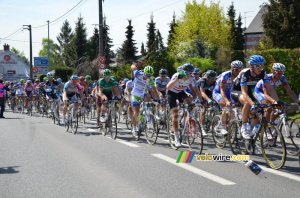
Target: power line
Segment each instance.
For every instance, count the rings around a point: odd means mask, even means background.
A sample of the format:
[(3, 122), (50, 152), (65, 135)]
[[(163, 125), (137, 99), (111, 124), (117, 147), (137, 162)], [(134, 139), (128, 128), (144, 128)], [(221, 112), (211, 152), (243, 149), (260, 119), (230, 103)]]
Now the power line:
[(9, 37), (10, 37), (15, 34), (19, 31), (23, 29), (23, 27), (20, 28), (11, 34), (1, 39), (3, 39), (3, 40), (8, 38)]
[[(28, 44), (29, 41), (20, 40), (8, 39), (0, 39), (2, 40), (6, 40), (18, 42), (27, 42)], [(42, 44), (42, 42), (31, 42), (34, 43)]]

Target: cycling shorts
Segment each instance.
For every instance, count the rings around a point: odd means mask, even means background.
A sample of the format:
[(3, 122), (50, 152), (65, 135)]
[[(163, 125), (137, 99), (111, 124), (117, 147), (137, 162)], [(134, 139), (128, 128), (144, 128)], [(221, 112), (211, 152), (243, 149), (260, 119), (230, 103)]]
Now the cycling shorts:
[(167, 94), (168, 104), (169, 102), (170, 109), (177, 107), (177, 103), (176, 100), (180, 101), (179, 102), (179, 103), (183, 103), (184, 99), (188, 98), (188, 96), (184, 91), (177, 93), (174, 92), (169, 90)]

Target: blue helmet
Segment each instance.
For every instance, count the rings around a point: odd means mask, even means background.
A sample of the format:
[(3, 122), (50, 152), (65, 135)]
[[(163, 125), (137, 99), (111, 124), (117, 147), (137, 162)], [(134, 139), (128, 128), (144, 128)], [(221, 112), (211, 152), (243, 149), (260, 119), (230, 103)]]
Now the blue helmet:
[(200, 75), (200, 69), (196, 68), (195, 67), (193, 74), (196, 75)]
[(185, 71), (192, 72), (194, 72), (194, 66), (190, 63), (186, 63), (184, 64), (182, 69)]
[(262, 56), (258, 55), (254, 55), (249, 58), (249, 63), (250, 65), (263, 64), (265, 63), (265, 60)]
[(79, 81), (79, 79), (77, 75), (72, 75), (70, 79), (72, 81)]
[(63, 81), (61, 80), (63, 79), (59, 78), (58, 77), (57, 82), (61, 83)]
[(128, 77), (127, 79), (126, 77), (123, 81), (125, 84), (129, 81)]

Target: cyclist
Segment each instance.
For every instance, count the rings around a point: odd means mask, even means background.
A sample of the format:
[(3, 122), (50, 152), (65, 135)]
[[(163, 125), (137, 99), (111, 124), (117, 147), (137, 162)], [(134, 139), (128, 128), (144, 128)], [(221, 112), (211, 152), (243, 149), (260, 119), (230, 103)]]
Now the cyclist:
[[(286, 91), (286, 92), (294, 102), (300, 104), (300, 100), (298, 100), (296, 95), (291, 89), (285, 76), (283, 75), (286, 69), (284, 65), (280, 63), (274, 63), (272, 69), (273, 70), (272, 74), (268, 74), (268, 76), (270, 80), (271, 87), (274, 89), (280, 85), (282, 84)], [(260, 103), (265, 104), (272, 104), (276, 102), (272, 97), (270, 97), (264, 85), (264, 84), (263, 80), (260, 80), (256, 85), (254, 91), (254, 95), (255, 97)], [(266, 115), (267, 121), (270, 121), (270, 114), (272, 109), (268, 108)], [(273, 123), (278, 116), (278, 115), (273, 115), (271, 119)]]
[(134, 80), (132, 81), (131, 102), (132, 107), (134, 112), (132, 122), (133, 125), (132, 134), (135, 138), (138, 136), (137, 130), (136, 128), (138, 120), (140, 108), (140, 102), (144, 100), (145, 102), (149, 102), (152, 100), (151, 99), (150, 95), (146, 93), (146, 90), (148, 90), (155, 100), (153, 101), (156, 102), (160, 99), (159, 98), (156, 88), (155, 90), (155, 85), (153, 80), (150, 80), (152, 75), (154, 74), (154, 69), (150, 66), (146, 66), (143, 71), (135, 70), (134, 73)]
[(16, 90), (16, 107), (18, 106), (19, 100), (20, 95), (23, 103), (24, 105), (24, 98), (21, 96), (24, 96), (24, 91), (25, 83), (24, 85), (25, 81), (24, 79), (21, 79), (19, 83), (17, 83), (14, 87)]
[(79, 84), (84, 87), (84, 94), (87, 98), (88, 96), (88, 87), (86, 83), (85, 82), (85, 77), (84, 76), (80, 76), (79, 79)]
[[(122, 81), (121, 86), (121, 90), (122, 96), (125, 96), (125, 94), (126, 84), (129, 80), (130, 79), (126, 78)], [(123, 97), (121, 101), (122, 115), (125, 115), (127, 110), (125, 105), (126, 101), (125, 97), (124, 98)]]
[[(212, 102), (211, 97), (212, 99), (212, 93), (215, 86), (217, 74), (216, 72), (212, 70), (208, 70), (205, 74), (205, 76), (198, 81), (198, 85), (200, 86), (200, 90), (202, 97), (202, 102), (207, 103), (209, 106)], [(205, 118), (206, 110), (203, 106), (203, 112), (200, 113), (200, 117), (201, 127), (203, 137), (207, 136), (207, 133), (205, 129)]]
[(131, 120), (133, 112), (132, 110), (131, 103), (131, 98), (132, 84), (132, 80), (128, 80), (126, 83), (126, 89), (125, 87), (124, 97), (127, 103), (128, 109), (127, 107), (128, 116), (129, 120)]
[[(33, 94), (35, 94), (35, 90), (31, 80), (27, 80), (24, 88), (25, 93), (27, 97), (25, 99), (25, 107), (27, 110), (28, 106), (28, 98), (30, 97), (32, 101)], [(25, 113), (28, 114), (28, 113), (29, 112)]]
[[(74, 75), (72, 75), (70, 79), (71, 80), (67, 82), (64, 87), (63, 96), (64, 106), (63, 110), (62, 123), (65, 124), (65, 116), (68, 110), (68, 107), (69, 101), (76, 101), (77, 99), (77, 95), (80, 94), (81, 98), (84, 98), (83, 91), (84, 90), (82, 86), (78, 83), (79, 79), (78, 76)], [(78, 109), (78, 105), (77, 103), (76, 109)], [(73, 116), (75, 116), (74, 114)]]
[(96, 97), (97, 96), (96, 100), (97, 106), (97, 124), (101, 123), (100, 122), (100, 118), (101, 104), (101, 99), (98, 95), (99, 91), (99, 85), (98, 87), (99, 82), (104, 76), (103, 77), (103, 72), (101, 72), (103, 71), (99, 72), (99, 77), (98, 82), (96, 79), (93, 86), (93, 88), (92, 95)]
[(98, 88), (98, 95), (102, 100), (106, 101), (106, 102), (102, 104), (101, 114), (100, 119), (101, 122), (105, 122), (108, 117), (108, 115), (106, 112), (107, 102), (108, 100), (112, 100), (114, 94), (117, 98), (120, 98), (120, 92), (118, 88), (118, 84), (115, 80), (111, 75), (112, 73), (109, 69), (105, 69), (103, 73), (104, 76), (105, 77), (100, 80), (99, 79)]
[[(193, 74), (195, 86), (196, 84), (198, 87), (199, 90), (200, 88), (198, 81), (201, 79), (200, 76), (200, 69), (196, 68), (195, 67)], [(189, 97), (194, 97), (192, 96), (196, 94), (195, 93), (191, 93), (193, 92), (189, 89), (189, 87), (186, 88), (186, 93), (187, 93)]]
[[(219, 76), (216, 82), (216, 85), (213, 91), (213, 99), (224, 109), (225, 107), (229, 108), (231, 103), (234, 103), (230, 96), (230, 92), (232, 84), (233, 79), (235, 79), (242, 69), (243, 68), (243, 64), (241, 61), (237, 60), (230, 63), (231, 70), (224, 72), (220, 75)], [(226, 136), (227, 132), (225, 125), (226, 127), (227, 116), (226, 111), (223, 111), (221, 116), (222, 124), (220, 133)]]
[(93, 83), (91, 79), (91, 76), (90, 75), (86, 75), (85, 78), (85, 83), (87, 84), (88, 88), (88, 94), (91, 94), (93, 90)]
[[(155, 85), (158, 93), (161, 100), (164, 101), (166, 100), (166, 87), (169, 82), (170, 82), (170, 78), (166, 75), (168, 75), (168, 71), (165, 69), (161, 69), (159, 72), (159, 78), (158, 76), (155, 80)], [(155, 117), (159, 120), (162, 118), (159, 115)], [(157, 114), (158, 113), (159, 105), (157, 105), (156, 110)], [(165, 103), (162, 107), (164, 111), (166, 107), (166, 106)]]
[(188, 97), (188, 96), (185, 92), (186, 88), (188, 87), (196, 93), (195, 97), (199, 97), (197, 101), (202, 100), (201, 94), (200, 94), (199, 90), (194, 88), (196, 85), (194, 82), (194, 78), (192, 75), (193, 70), (194, 72), (194, 67), (191, 63), (187, 63), (180, 67), (182, 68), (177, 70), (178, 72), (173, 75), (170, 82), (168, 83), (167, 88), (167, 95), (168, 101), (172, 115), (172, 121), (173, 129), (175, 137), (175, 146), (180, 146), (179, 134), (178, 125), (178, 115), (177, 100), (181, 103), (186, 103), (184, 104), (191, 103), (192, 99)]
[[(254, 104), (255, 98), (252, 94), (256, 84), (259, 80), (263, 80), (265, 86), (268, 92), (274, 100), (278, 101), (278, 97), (276, 93), (272, 88), (267, 73), (263, 70), (263, 66), (265, 62), (264, 58), (259, 55), (254, 55), (249, 58), (249, 62), (250, 68), (243, 69), (239, 74), (233, 81), (231, 91), (231, 97), (235, 102), (239, 102), (243, 104), (242, 115), (242, 122), (243, 122), (241, 130), (243, 138), (246, 139), (250, 139), (250, 131), (247, 130), (247, 124), (250, 113), (253, 113), (255, 110), (255, 106)], [(251, 124), (252, 128), (258, 122), (258, 118), (254, 118)]]
[[(16, 89), (14, 87), (14, 82), (11, 82), (10, 86), (8, 88), (8, 92), (9, 98), (10, 96), (13, 101), (14, 99), (14, 104), (16, 104), (16, 98), (15, 97), (16, 93)], [(16, 111), (16, 107), (17, 109), (16, 105), (13, 110)]]
[[(48, 105), (49, 111), (50, 112), (53, 110), (49, 107), (51, 107), (52, 103), (53, 102), (58, 99), (57, 95), (55, 91), (56, 90), (61, 90), (63, 89), (60, 84), (60, 83), (55, 80), (54, 81), (53, 74), (54, 73), (48, 72), (47, 75), (48, 80), (46, 81), (44, 85), (44, 89), (46, 92), (46, 97), (48, 101)], [(57, 107), (58, 111), (59, 109), (59, 103), (56, 103)], [(50, 101), (51, 97), (53, 101)]]

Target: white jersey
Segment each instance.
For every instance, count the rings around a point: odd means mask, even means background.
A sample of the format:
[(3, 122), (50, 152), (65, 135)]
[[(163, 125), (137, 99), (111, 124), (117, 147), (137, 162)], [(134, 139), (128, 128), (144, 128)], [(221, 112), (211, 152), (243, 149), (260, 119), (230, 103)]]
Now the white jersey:
[(144, 73), (140, 71), (136, 70), (134, 73), (134, 77), (135, 75), (132, 85), (132, 90), (131, 94), (140, 97), (144, 98), (145, 90), (148, 88), (150, 88), (154, 86), (154, 81), (150, 79), (144, 79)]
[[(174, 86), (170, 91), (177, 93), (179, 93), (186, 90), (186, 89), (189, 85), (193, 85), (191, 86), (194, 87), (196, 86), (195, 83), (196, 82), (193, 76), (189, 76), (191, 77), (187, 79), (183, 79), (183, 78), (178, 80)], [(174, 79), (178, 78), (179, 73), (175, 73), (172, 77), (171, 81), (176, 80)]]
[(170, 78), (168, 77), (167, 76), (165, 81), (161, 81), (161, 77), (157, 77), (155, 80), (155, 85), (161, 93), (161, 91), (166, 91), (166, 87), (169, 82), (170, 82)]

